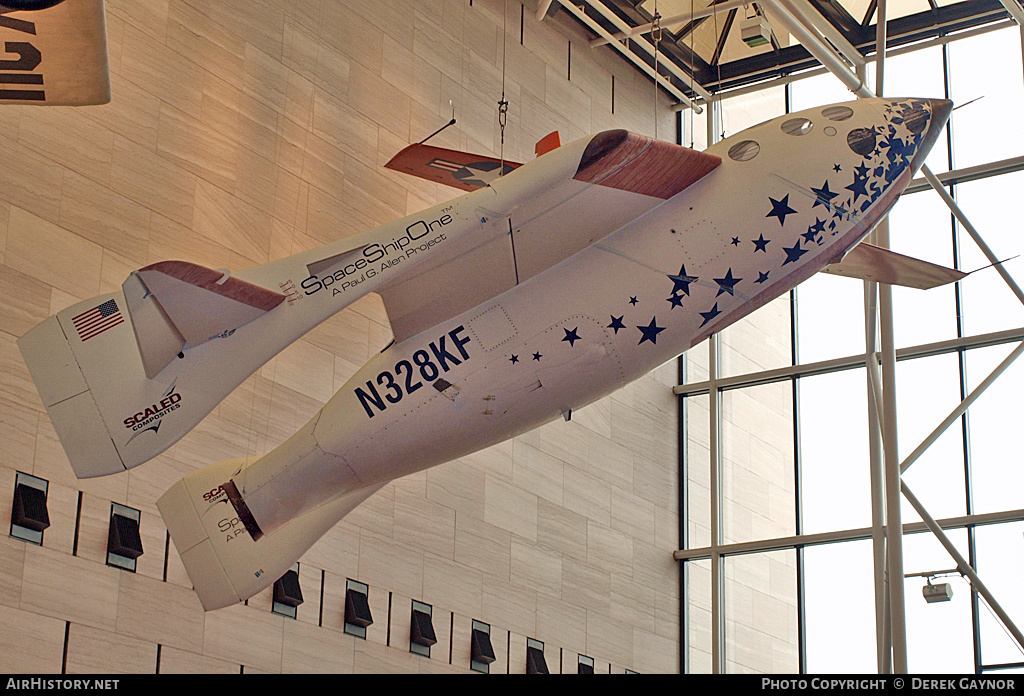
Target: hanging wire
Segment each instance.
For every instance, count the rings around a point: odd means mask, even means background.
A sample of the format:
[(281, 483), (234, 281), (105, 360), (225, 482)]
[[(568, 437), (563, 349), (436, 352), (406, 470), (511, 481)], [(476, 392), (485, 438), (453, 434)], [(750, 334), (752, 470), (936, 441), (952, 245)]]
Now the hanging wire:
[[(695, 55), (694, 32), (692, 28), (694, 9), (694, 0), (690, 1), (690, 17), (691, 29), (690, 33), (691, 45), (691, 55)], [(690, 127), (690, 148), (692, 149), (694, 145), (694, 109), (692, 103), (689, 109)], [(692, 98), (696, 96), (694, 85), (694, 68), (689, 69), (690, 85), (690, 92)], [(708, 111), (706, 118), (711, 118), (711, 111)]]
[(654, 42), (654, 98), (653, 105), (654, 127), (654, 138), (658, 140), (658, 90), (659, 68), (659, 54), (660, 42), (662, 38), (661, 16), (658, 10), (657, 4), (657, 0), (655, 0), (654, 11), (651, 36)]
[(978, 596), (979, 604), (987, 610), (997, 625), (1001, 628), (1015, 648), (1024, 656), (1024, 651), (1017, 641), (1001, 620), (995, 613), (985, 600), (980, 594)]
[[(722, 55), (718, 54), (716, 58), (716, 63), (718, 78), (718, 93), (720, 94), (722, 90), (721, 77), (721, 65)], [(717, 2), (713, 8), (714, 26), (716, 41), (722, 41), (719, 32), (717, 18)], [(725, 140), (725, 130), (724, 117), (722, 120), (722, 130), (721, 139)], [(722, 53), (724, 53), (724, 41), (722, 44)]]
[(499, 176), (503, 176), (504, 172), (504, 154), (505, 132), (509, 104), (506, 98), (505, 86), (506, 72), (506, 61), (507, 45), (506, 41), (507, 9), (508, 0), (505, 0), (504, 5), (503, 17), (502, 68), (502, 92), (501, 99), (498, 103), (498, 121), (500, 129), (500, 163)]

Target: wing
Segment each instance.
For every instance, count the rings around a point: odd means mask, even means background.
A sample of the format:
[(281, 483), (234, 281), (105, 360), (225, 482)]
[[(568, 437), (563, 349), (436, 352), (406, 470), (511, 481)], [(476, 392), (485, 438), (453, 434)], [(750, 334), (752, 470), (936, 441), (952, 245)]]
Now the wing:
[(563, 167), (565, 179), (537, 195), (526, 196), (509, 218), (496, 218), (483, 209), (480, 218), (487, 219), (483, 235), (454, 244), (447, 254), (417, 268), (415, 273), (402, 275), (381, 291), (396, 340), (401, 341), (481, 303), (550, 268), (616, 230), (701, 179), (720, 164), (720, 158), (617, 129), (552, 150), (503, 179), (503, 185), (526, 187), (532, 172), (551, 167)]
[(405, 148), (392, 158), (384, 167), (466, 191), (473, 191), (486, 186), (495, 179), (521, 166), (520, 164), (495, 158), (420, 144), (414, 144)]
[(920, 289), (929, 289), (960, 280), (969, 274), (896, 253), (864, 242), (848, 252), (841, 260), (828, 265), (822, 272), (865, 280)]
[[(0, 0), (0, 85), (0, 104), (65, 105), (96, 105), (109, 103), (111, 97), (104, 0), (75, 0), (27, 2), (23, 0), (9, 0), (9, 7)], [(12, 8), (30, 7), (34, 10), (18, 11)]]

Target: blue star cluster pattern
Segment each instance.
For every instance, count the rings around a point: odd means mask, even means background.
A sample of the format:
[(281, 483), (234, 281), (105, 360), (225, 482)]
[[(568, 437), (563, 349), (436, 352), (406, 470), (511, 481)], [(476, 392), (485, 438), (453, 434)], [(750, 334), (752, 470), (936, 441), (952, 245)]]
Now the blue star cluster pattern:
[[(769, 281), (773, 272), (800, 261), (803, 256), (845, 229), (839, 223), (858, 219), (911, 164), (931, 120), (930, 106), (926, 101), (888, 101), (884, 106), (884, 125), (860, 130), (857, 151), (850, 142), (850, 157), (861, 157), (857, 166), (829, 162), (824, 164), (826, 175), (819, 185), (801, 187), (797, 184), (767, 197), (763, 211), (752, 210), (751, 215), (765, 220), (758, 230), (757, 239), (745, 239), (730, 233), (725, 243), (734, 251), (719, 255), (722, 259), (735, 261), (738, 253), (750, 253), (760, 265), (756, 277), (738, 277), (731, 264), (717, 273), (708, 272), (704, 280), (687, 272), (685, 258), (680, 264), (678, 273), (665, 276), (671, 283), (667, 307), (650, 314), (650, 307), (640, 293), (624, 295), (621, 304), (611, 309), (605, 329), (617, 337), (631, 336), (637, 346), (656, 345), (658, 336), (667, 329), (672, 311), (693, 299), (690, 286), (695, 283), (716, 293), (698, 293), (697, 300), (706, 294), (705, 305), (693, 307), (701, 318), (701, 329), (731, 308), (730, 299), (744, 297)], [(565, 350), (578, 349), (575, 345), (586, 337), (578, 325), (566, 324), (560, 343)], [(521, 364), (518, 354), (509, 354), (509, 365)], [(538, 350), (532, 354), (532, 361), (541, 362), (545, 356)], [(814, 221), (805, 225), (792, 220)], [(643, 317), (626, 317), (641, 312)]]

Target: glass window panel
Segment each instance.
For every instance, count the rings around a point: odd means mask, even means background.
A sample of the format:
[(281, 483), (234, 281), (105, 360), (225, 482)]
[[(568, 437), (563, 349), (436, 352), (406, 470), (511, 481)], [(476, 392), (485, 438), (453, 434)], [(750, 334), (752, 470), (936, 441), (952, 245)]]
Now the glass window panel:
[(799, 379), (801, 505), (802, 533), (806, 534), (871, 526), (871, 499), (867, 420), (867, 391), (866, 372), (864, 368)]
[[(911, 673), (972, 673), (974, 669), (971, 605), (969, 585), (958, 575), (936, 579), (932, 582), (948, 582), (953, 588), (953, 597), (949, 602), (927, 603), (921, 591), (927, 581), (921, 577), (905, 578), (905, 591), (908, 667)], [(955, 562), (931, 533), (922, 533), (903, 536), (904, 574), (948, 570), (955, 567)], [(960, 554), (967, 558), (967, 535), (964, 529), (946, 531)], [(913, 492), (922, 498), (915, 487)]]
[[(947, 267), (953, 267), (954, 261), (950, 212), (934, 190), (928, 190), (902, 197), (890, 213), (890, 246), (893, 251)], [(895, 341), (898, 348), (925, 344), (957, 337), (955, 284), (950, 284), (928, 290), (893, 286), (893, 310)]]
[(688, 673), (698, 673), (707, 674), (712, 672), (712, 658), (711, 575), (711, 560), (706, 560), (684, 562), (685, 572), (686, 621), (688, 661)]
[(723, 128), (726, 137), (733, 135), (745, 129), (776, 117), (785, 113), (785, 86), (778, 86), (751, 94), (736, 96), (722, 101), (723, 119)]
[(792, 364), (790, 320), (790, 294), (786, 293), (721, 331), (720, 376), (732, 376), (788, 366)]
[(804, 578), (803, 582), (807, 672), (812, 673), (877, 673), (875, 622), (873, 556), (871, 540), (806, 547), (803, 558)]
[(687, 548), (697, 548), (709, 546), (711, 542), (710, 529), (710, 480), (711, 460), (709, 446), (709, 410), (710, 396), (704, 395), (683, 398), (687, 428), (686, 478), (687, 492)]
[[(1024, 575), (1024, 522), (976, 527), (975, 538), (977, 557), (977, 572), (985, 586), (1018, 628), (1024, 627), (1024, 595), (1020, 592), (1021, 580)], [(1024, 653), (990, 607), (982, 605), (979, 612), (982, 663), (990, 665), (1008, 663), (1018, 663), (1024, 661)]]
[(862, 23), (870, 7), (873, 13), (875, 4), (870, 2), (870, 0), (843, 0), (839, 3), (847, 11), (856, 22)]
[[(958, 185), (956, 189), (958, 203), (968, 218), (999, 260), (1010, 259), (1003, 266), (1019, 285), (1024, 277), (1024, 257), (1018, 256), (1022, 251), (1020, 226), (1012, 207), (1006, 203), (1017, 199), (1024, 184), (1024, 172), (1017, 172)], [(1024, 307), (1002, 279), (995, 269), (987, 268), (971, 275), (960, 282), (963, 298), (964, 331), (966, 335), (975, 335), (1004, 329), (1024, 326)], [(990, 263), (967, 233), (963, 229), (960, 233), (961, 264), (965, 270), (973, 270), (986, 266)]]
[(834, 358), (865, 353), (864, 298), (863, 282), (819, 272), (797, 288), (797, 325), (798, 363), (806, 364)]
[(1021, 79), (1021, 39), (1019, 29), (1013, 27), (958, 41), (949, 44), (951, 97), (958, 106), (977, 98), (984, 97), (978, 101), (955, 111), (951, 117), (955, 167), (963, 168), (1000, 160), (1024, 154), (1024, 132), (1019, 126), (1019, 116), (1024, 110), (1024, 86)]
[(814, 107), (824, 105), (852, 101), (856, 98), (841, 81), (829, 72), (818, 76), (797, 81), (791, 84), (790, 104), (792, 112), (797, 112)]
[(727, 673), (796, 673), (799, 668), (798, 650), (796, 560), (796, 550), (771, 552), (727, 557), (723, 561), (725, 574), (726, 668)]
[[(958, 355), (953, 353), (897, 362), (897, 428), (900, 462), (904, 461), (960, 402)], [(921, 456), (904, 475), (904, 479), (933, 517), (938, 519), (966, 514), (962, 428), (959, 421), (945, 431)], [(916, 513), (904, 499), (902, 513), (904, 522), (920, 520)]]
[[(970, 407), (968, 414), (973, 511), (979, 513), (1018, 509), (1022, 507), (1021, 492), (1024, 488), (1024, 434), (1020, 420), (1020, 395), (1024, 390), (1024, 356), (1013, 362), (1006, 370)], [(992, 372), (1018, 344), (1012, 344), (968, 351), (966, 357), (966, 371), (969, 388), (973, 389)]]
[(792, 385), (788, 381), (722, 392), (722, 411), (721, 444), (723, 464), (723, 495), (724, 539), (726, 543), (787, 536), (795, 533), (795, 524)]

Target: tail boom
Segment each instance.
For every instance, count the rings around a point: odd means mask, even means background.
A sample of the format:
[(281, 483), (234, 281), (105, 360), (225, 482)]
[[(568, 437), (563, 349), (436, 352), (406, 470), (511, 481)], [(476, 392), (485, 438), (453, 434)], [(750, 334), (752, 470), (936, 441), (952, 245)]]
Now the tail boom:
[(382, 486), (375, 486), (348, 493), (288, 522), (270, 535), (254, 540), (230, 503), (226, 484), (247, 464), (244, 458), (217, 463), (191, 473), (169, 489), (156, 503), (181, 559), (205, 610), (213, 610), (243, 601), (269, 586), (289, 570), (298, 558), (346, 515)]

